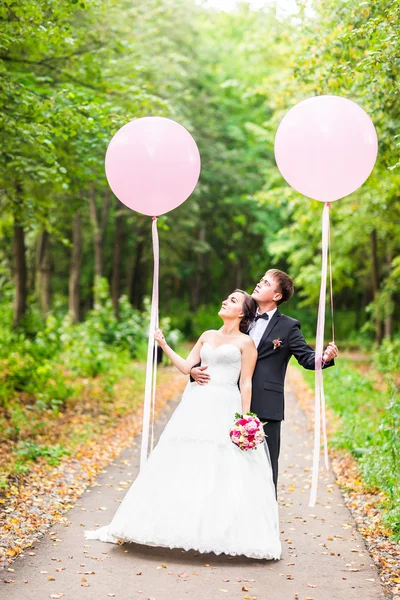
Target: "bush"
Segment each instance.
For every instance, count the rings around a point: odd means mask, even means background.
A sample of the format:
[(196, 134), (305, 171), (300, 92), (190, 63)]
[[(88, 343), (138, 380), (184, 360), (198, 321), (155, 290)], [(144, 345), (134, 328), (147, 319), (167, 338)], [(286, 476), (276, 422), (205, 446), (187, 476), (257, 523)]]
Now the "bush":
[(374, 364), (379, 371), (385, 374), (392, 375), (400, 373), (400, 338), (391, 339), (385, 338), (381, 345), (376, 351), (374, 355)]
[[(44, 323), (38, 319), (37, 312), (33, 311), (33, 316), (28, 316), (26, 321), (29, 325), (28, 336), (23, 329), (13, 330), (11, 326), (12, 320), (12, 311), (9, 304), (5, 305), (5, 310), (0, 310), (0, 403), (4, 405), (11, 396), (23, 392), (36, 401), (36, 408), (49, 408), (57, 412), (73, 391), (66, 381), (72, 377), (68, 372), (80, 377), (95, 377), (102, 373), (105, 378), (104, 384), (110, 389), (116, 381), (122, 368), (134, 357), (146, 361), (150, 312), (150, 301), (147, 297), (144, 302), (145, 308), (143, 314), (131, 307), (127, 296), (122, 296), (119, 302), (119, 317), (115, 316), (109, 293), (109, 287), (106, 278), (96, 279), (95, 290), (95, 307), (88, 313), (84, 322), (73, 325), (69, 315), (49, 314)], [(175, 345), (182, 339), (180, 331), (171, 329), (171, 319), (167, 317), (160, 320), (160, 326), (171, 343)]]

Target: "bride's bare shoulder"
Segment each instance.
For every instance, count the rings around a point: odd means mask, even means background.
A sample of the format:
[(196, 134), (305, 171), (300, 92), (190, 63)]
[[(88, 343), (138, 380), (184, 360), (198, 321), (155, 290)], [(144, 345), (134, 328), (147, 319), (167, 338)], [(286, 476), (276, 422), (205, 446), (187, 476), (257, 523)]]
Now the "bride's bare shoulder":
[(210, 339), (214, 337), (217, 332), (217, 330), (205, 330), (200, 337), (201, 340), (202, 338), (202, 341), (210, 341)]
[(253, 340), (250, 336), (246, 334), (242, 334), (240, 338), (240, 340), (243, 349), (247, 348), (255, 348), (255, 345)]

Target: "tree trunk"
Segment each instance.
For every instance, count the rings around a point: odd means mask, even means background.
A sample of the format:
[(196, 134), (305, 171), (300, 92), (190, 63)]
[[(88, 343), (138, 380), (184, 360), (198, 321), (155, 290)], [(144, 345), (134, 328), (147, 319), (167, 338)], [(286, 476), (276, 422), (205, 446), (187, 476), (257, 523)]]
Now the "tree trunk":
[(142, 299), (145, 294), (144, 285), (144, 280), (143, 257), (145, 246), (144, 239), (143, 241), (140, 237), (136, 245), (136, 249), (133, 268), (132, 268), (129, 280), (130, 281), (129, 290), (129, 296), (132, 306), (140, 310), (142, 307)]
[(79, 321), (80, 313), (80, 283), (82, 260), (82, 252), (83, 248), (82, 241), (82, 218), (80, 213), (77, 213), (74, 220), (73, 227), (73, 234), (71, 258), (69, 277), (69, 313), (73, 323), (77, 323)]
[(15, 288), (14, 305), (13, 326), (17, 327), (26, 313), (27, 307), (27, 278), (26, 255), (26, 251), (24, 234), (24, 230), (22, 225), (15, 221), (14, 226), (14, 272)]
[(50, 309), (51, 303), (51, 268), (50, 245), (49, 233), (44, 230), (40, 235), (38, 242), (37, 253), (37, 286), (40, 302), (40, 306), (43, 317), (46, 317)]
[(90, 214), (93, 230), (94, 245), (95, 265), (95, 277), (102, 277), (104, 268), (104, 236), (107, 223), (109, 208), (110, 206), (111, 196), (109, 188), (106, 188), (100, 220), (97, 213), (95, 187), (92, 181), (89, 188), (89, 198)]
[[(196, 274), (194, 280), (191, 297), (191, 310), (196, 312), (200, 304), (201, 283), (202, 283), (204, 267), (204, 254), (202, 249), (198, 254), (196, 270)], [(204, 221), (201, 221), (198, 240), (202, 243), (206, 241), (206, 230)]]
[(124, 230), (124, 215), (122, 210), (118, 208), (116, 216), (116, 223), (115, 238), (113, 252), (112, 282), (111, 287), (111, 293), (113, 306), (115, 315), (118, 316), (118, 301), (120, 296), (121, 280), (121, 260), (123, 244)]
[[(370, 238), (371, 248), (371, 274), (372, 284), (373, 298), (375, 302), (378, 296), (379, 288), (379, 270), (378, 266), (377, 243), (377, 239), (376, 230), (372, 230)], [(380, 315), (377, 310), (375, 317), (375, 340), (379, 345), (382, 340), (382, 320)]]
[(240, 289), (242, 288), (243, 280), (243, 273), (241, 263), (239, 262), (236, 266), (236, 282), (235, 286), (236, 288)]
[[(393, 315), (393, 306), (391, 294), (387, 299), (385, 306), (384, 331), (384, 337), (389, 339), (392, 337)], [(386, 254), (386, 261), (388, 273), (387, 277), (390, 277), (391, 270), (392, 266), (392, 262), (393, 258), (392, 252), (389, 248)]]

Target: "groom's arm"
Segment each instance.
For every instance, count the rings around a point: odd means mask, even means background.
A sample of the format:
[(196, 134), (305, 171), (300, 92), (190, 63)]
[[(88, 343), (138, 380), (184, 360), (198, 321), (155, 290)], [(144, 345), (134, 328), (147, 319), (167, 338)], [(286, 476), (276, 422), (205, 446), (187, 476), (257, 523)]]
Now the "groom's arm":
[[(310, 370), (315, 370), (315, 351), (306, 341), (300, 330), (300, 323), (298, 322), (293, 326), (289, 336), (289, 347), (291, 354), (293, 354), (301, 366)], [(322, 363), (322, 368), (328, 368), (334, 365), (334, 359)]]

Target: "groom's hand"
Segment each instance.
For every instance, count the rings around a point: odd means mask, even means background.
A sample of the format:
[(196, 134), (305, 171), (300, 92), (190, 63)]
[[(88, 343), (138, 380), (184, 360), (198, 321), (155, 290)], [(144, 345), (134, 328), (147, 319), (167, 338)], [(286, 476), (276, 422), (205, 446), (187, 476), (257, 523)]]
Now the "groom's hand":
[(204, 385), (207, 384), (210, 379), (210, 374), (206, 373), (207, 365), (197, 367), (193, 367), (190, 372), (191, 377), (200, 385)]
[(330, 361), (338, 356), (338, 349), (334, 342), (330, 342), (327, 347), (324, 353), (322, 358), (325, 363), (330, 362)]

